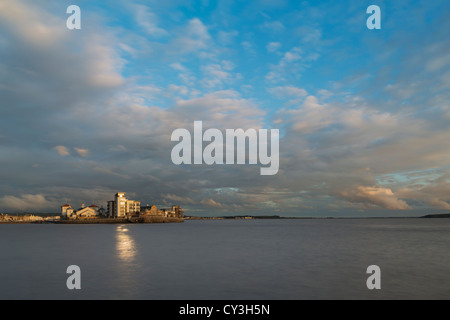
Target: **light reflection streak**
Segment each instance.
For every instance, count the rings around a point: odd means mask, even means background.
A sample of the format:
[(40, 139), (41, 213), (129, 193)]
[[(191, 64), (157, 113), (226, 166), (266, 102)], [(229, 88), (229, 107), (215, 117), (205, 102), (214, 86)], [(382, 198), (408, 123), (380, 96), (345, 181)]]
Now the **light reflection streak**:
[(133, 262), (136, 256), (137, 252), (136, 248), (135, 243), (131, 236), (128, 235), (128, 229), (123, 225), (119, 225), (116, 230), (117, 231), (116, 236), (117, 243), (116, 244), (116, 248), (119, 258), (123, 261), (129, 263)]

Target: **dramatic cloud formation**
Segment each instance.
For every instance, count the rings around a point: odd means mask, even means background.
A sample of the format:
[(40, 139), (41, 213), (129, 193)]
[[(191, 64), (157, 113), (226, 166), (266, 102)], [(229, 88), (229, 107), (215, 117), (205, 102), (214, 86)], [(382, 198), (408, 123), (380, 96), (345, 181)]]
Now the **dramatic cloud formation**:
[[(449, 6), (446, 2), (398, 1), (381, 8), (385, 15), (381, 30), (368, 30), (365, 26), (365, 7), (352, 2), (249, 1), (243, 4), (231, 2), (216, 4), (171, 1), (142, 3), (138, 1), (91, 2), (82, 4), (82, 30), (66, 29), (66, 2), (0, 0), (0, 212), (29, 211), (59, 212), (59, 205), (68, 202), (76, 206), (84, 202), (105, 206), (117, 191), (127, 192), (129, 198), (160, 206), (179, 204), (186, 208), (186, 214), (207, 215), (242, 214), (272, 214), (314, 216), (409, 215), (450, 210), (450, 132), (447, 127), (450, 120), (450, 41), (447, 34), (450, 22), (446, 16)], [(195, 120), (203, 121), (204, 129), (280, 128), (280, 168), (277, 175), (262, 177), (256, 165), (174, 165), (169, 157), (174, 144), (169, 137), (176, 128), (192, 129)]]

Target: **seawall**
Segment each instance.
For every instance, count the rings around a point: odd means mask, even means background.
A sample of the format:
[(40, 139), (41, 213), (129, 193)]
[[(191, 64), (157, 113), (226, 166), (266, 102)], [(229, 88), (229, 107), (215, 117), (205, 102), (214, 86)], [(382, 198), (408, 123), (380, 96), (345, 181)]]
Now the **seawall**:
[(111, 218), (99, 219), (89, 219), (69, 220), (65, 220), (53, 221), (49, 223), (62, 224), (117, 224), (140, 223), (179, 223), (184, 222), (184, 218), (173, 218), (154, 216), (149, 217), (124, 218), (116, 219)]

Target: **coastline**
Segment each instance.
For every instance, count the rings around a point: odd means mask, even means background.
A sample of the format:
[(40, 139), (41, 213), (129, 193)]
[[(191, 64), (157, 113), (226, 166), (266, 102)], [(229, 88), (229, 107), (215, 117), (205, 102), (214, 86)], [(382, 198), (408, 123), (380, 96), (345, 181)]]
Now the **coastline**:
[(142, 217), (130, 218), (116, 219), (112, 218), (96, 219), (84, 219), (68, 220), (64, 220), (48, 221), (48, 223), (61, 224), (114, 224), (145, 223), (179, 223), (184, 222), (184, 218), (174, 218), (154, 216), (155, 217)]
[(190, 216), (185, 216), (182, 218), (155, 216), (121, 218), (97, 218), (53, 220), (52, 219), (26, 220), (0, 220), (0, 225), (3, 224), (115, 224), (146, 223), (181, 223), (187, 220), (279, 220), (287, 220), (291, 219), (298, 220), (321, 219), (321, 220), (336, 219), (408, 219), (412, 218), (416, 219), (439, 218), (450, 218), (449, 212), (444, 214), (430, 214), (422, 216), (396, 217), (290, 217), (271, 215), (273, 216), (222, 216), (212, 217)]
[(112, 218), (96, 219), (87, 219), (65, 220), (57, 220), (19, 221), (0, 221), (0, 224), (129, 224), (133, 223), (138, 224), (163, 223), (180, 223), (184, 222), (184, 218), (176, 218), (153, 216), (155, 217), (140, 217), (132, 218), (116, 219)]

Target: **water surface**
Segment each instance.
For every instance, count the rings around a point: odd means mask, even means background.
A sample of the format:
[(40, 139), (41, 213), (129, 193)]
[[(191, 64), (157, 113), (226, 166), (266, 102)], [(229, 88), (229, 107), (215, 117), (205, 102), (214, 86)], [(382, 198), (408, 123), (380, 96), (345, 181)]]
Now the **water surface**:
[[(312, 219), (290, 220), (207, 220), (168, 224), (96, 225), (0, 225), (0, 299), (394, 299), (450, 299), (450, 219)], [(68, 265), (78, 265), (81, 269), (81, 290), (68, 290), (66, 285)], [(381, 268), (381, 290), (368, 290), (366, 268), (374, 264)]]

